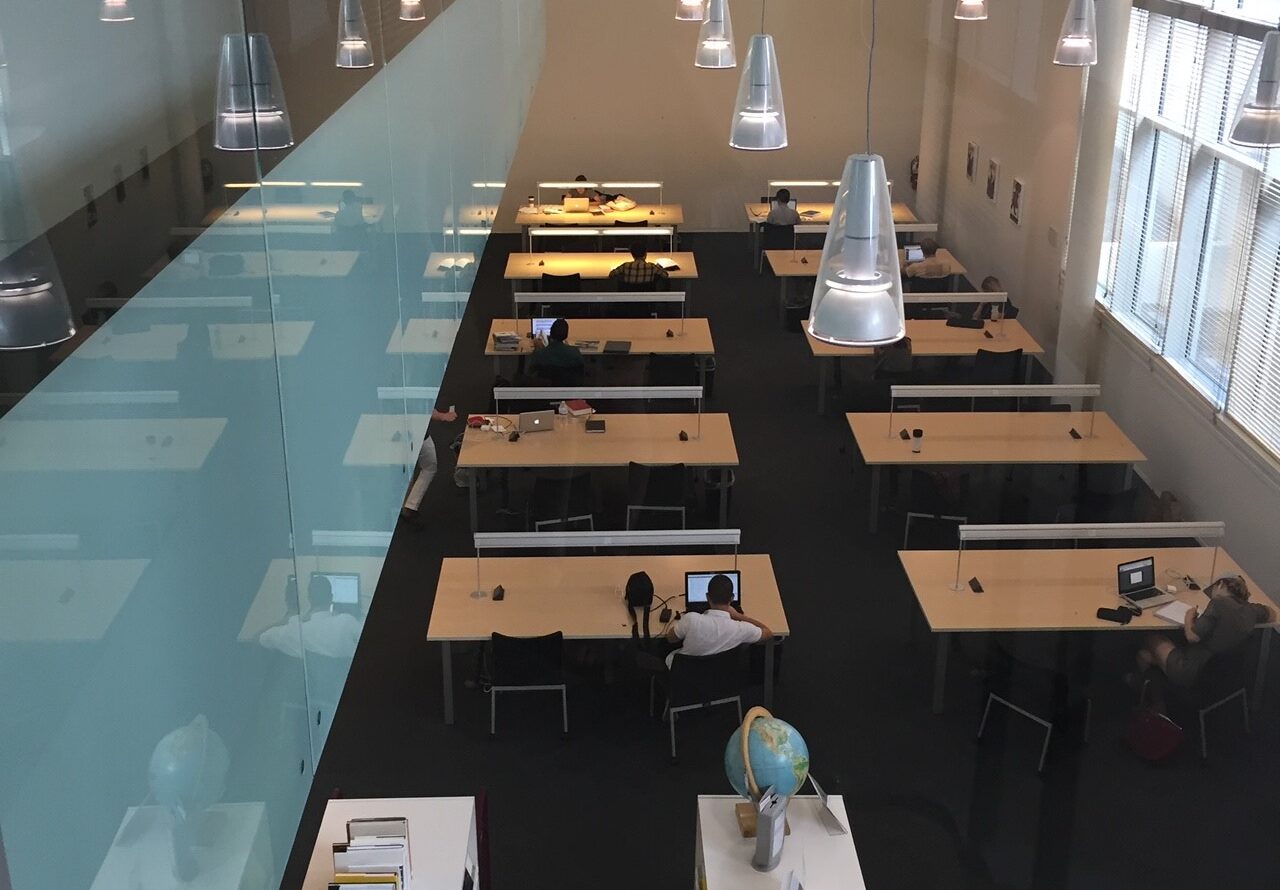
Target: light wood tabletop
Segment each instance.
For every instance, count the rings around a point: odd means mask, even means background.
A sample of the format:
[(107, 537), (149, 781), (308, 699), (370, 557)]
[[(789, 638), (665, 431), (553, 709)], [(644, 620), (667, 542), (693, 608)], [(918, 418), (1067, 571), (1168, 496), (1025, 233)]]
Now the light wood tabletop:
[[(269, 251), (225, 252), (201, 251), (199, 264), (189, 264), (180, 260), (171, 262), (161, 274), (166, 278), (186, 281), (261, 278), (268, 275), (300, 277), (344, 277), (350, 274), (359, 256), (358, 251), (273, 249)], [(223, 263), (228, 267), (239, 266), (234, 273), (220, 274), (211, 267)]]
[[(971, 356), (981, 349), (1000, 352), (1022, 349), (1024, 354), (1043, 354), (1044, 349), (1017, 320), (1005, 320), (1002, 325), (988, 320), (983, 329), (976, 329), (948, 326), (943, 319), (909, 320), (905, 322), (913, 356), (930, 357), (955, 356)], [(862, 357), (874, 355), (875, 350), (868, 347), (846, 347), (820, 341), (812, 337), (806, 329), (805, 333), (812, 355), (821, 358)]]
[[(548, 253), (513, 253), (509, 255), (504, 277), (508, 280), (539, 280), (543, 274), (563, 275), (580, 274), (584, 280), (607, 280), (612, 269), (632, 260), (628, 253), (598, 252), (552, 252)], [(669, 272), (669, 279), (696, 279), (698, 274), (693, 252), (655, 252), (648, 255), (648, 261), (656, 263), (663, 260), (674, 262), (680, 268)]]
[[(976, 411), (972, 412), (904, 412), (893, 415), (891, 429), (889, 413), (849, 413), (846, 417), (865, 462), (872, 465), (918, 465), (1134, 463), (1146, 457), (1105, 412)], [(921, 453), (912, 453), (911, 442), (900, 438), (899, 431), (903, 428), (924, 430)], [(1068, 433), (1074, 427), (1083, 437), (1077, 440)]]
[[(596, 414), (594, 418), (606, 421), (606, 433), (586, 433), (583, 419), (557, 417), (554, 430), (524, 434), (515, 442), (508, 441), (508, 434), (467, 428), (456, 466), (471, 469), (514, 468), (585, 468), (626, 467), (629, 462), (714, 467), (736, 467), (739, 461), (728, 413), (703, 413), (700, 422), (697, 414)], [(688, 441), (679, 440), (679, 431), (688, 432)]]
[[(515, 217), (516, 224), (523, 227), (542, 226), (574, 226), (597, 227), (611, 226), (618, 222), (633, 223), (647, 221), (652, 226), (678, 226), (684, 223), (682, 204), (638, 204), (635, 208), (625, 211), (614, 211), (601, 208), (598, 212), (568, 213), (557, 210), (561, 205), (549, 204), (540, 206), (538, 211), (517, 210)], [(644, 235), (643, 231), (638, 231), (636, 235)]]
[[(214, 208), (207, 213), (203, 220), (205, 226), (242, 226), (263, 225), (264, 221), (269, 225), (332, 225), (337, 209), (337, 202), (321, 204), (274, 204), (264, 207), (255, 205), (232, 208)], [(368, 204), (363, 206), (363, 214), (366, 224), (375, 225), (381, 222), (384, 214), (384, 206), (379, 204)]]
[[(775, 276), (782, 278), (789, 277), (816, 278), (821, 262), (822, 250), (784, 250), (765, 250), (765, 256)], [(947, 248), (939, 248), (936, 256), (949, 262), (952, 270), (952, 275), (967, 276), (967, 270)], [(905, 266), (905, 250), (899, 250), (899, 264)], [(947, 302), (946, 294), (939, 294), (939, 302)]]
[[(950, 266), (952, 275), (961, 276), (967, 276), (968, 272), (966, 268), (961, 264), (951, 251), (946, 248), (940, 247), (936, 254), (937, 258), (948, 262)], [(909, 265), (906, 260), (906, 253), (905, 249), (899, 249), (899, 264), (904, 270)], [(904, 280), (906, 280), (905, 270), (904, 272)], [(946, 300), (940, 300), (940, 302), (946, 302)]]
[[(597, 341), (598, 347), (581, 349), (587, 355), (602, 353), (605, 342), (612, 340), (631, 341), (630, 356), (644, 356), (650, 354), (694, 355), (715, 355), (708, 318), (666, 319), (640, 318), (635, 319), (567, 319), (570, 333), (568, 342), (583, 341)], [(492, 320), (485, 351), (485, 356), (527, 355), (533, 351), (533, 340), (527, 336), (531, 326), (529, 318), (519, 320), (507, 318)], [(515, 331), (521, 334), (518, 350), (497, 350), (494, 346), (494, 334), (500, 331)], [(667, 331), (673, 332), (674, 336), (668, 338)]]
[[(801, 214), (802, 224), (826, 224), (830, 222), (835, 205), (830, 202), (797, 202), (797, 211)], [(770, 208), (770, 204), (747, 202), (744, 206), (748, 222), (755, 225), (765, 222)], [(913, 211), (904, 202), (893, 202), (892, 207), (894, 222), (898, 224), (914, 224), (920, 222)]]
[(442, 279), (456, 274), (470, 271), (474, 272), (476, 258), (474, 252), (432, 252), (429, 257), (424, 269), (423, 278), (429, 278)]
[[(1123, 630), (1168, 629), (1174, 626), (1155, 615), (1157, 609), (1149, 609), (1125, 626), (1096, 617), (1098, 607), (1118, 607), (1117, 565), (1154, 555), (1157, 586), (1177, 584), (1176, 598), (1204, 609), (1209, 601), (1202, 591), (1188, 590), (1182, 578), (1190, 575), (1202, 588), (1226, 573), (1244, 574), (1253, 601), (1276, 608), (1275, 602), (1250, 579), (1224, 549), (1211, 547), (965, 550), (959, 560), (962, 591), (954, 591), (958, 551), (899, 551), (898, 556), (927, 621), (934, 632)], [(967, 586), (968, 579), (977, 577), (984, 592), (976, 595)]]

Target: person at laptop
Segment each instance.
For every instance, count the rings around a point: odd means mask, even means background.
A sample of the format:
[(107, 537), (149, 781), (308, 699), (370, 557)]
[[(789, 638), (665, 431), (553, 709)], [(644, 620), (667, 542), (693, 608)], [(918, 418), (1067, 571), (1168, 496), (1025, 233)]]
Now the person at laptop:
[(772, 639), (774, 633), (765, 624), (744, 614), (733, 607), (734, 589), (732, 580), (724, 574), (717, 574), (710, 581), (707, 588), (708, 609), (704, 612), (687, 612), (667, 630), (666, 637), (672, 644), (680, 644), (680, 648), (667, 655), (666, 663), (669, 668), (675, 655), (681, 653), (693, 656), (706, 656), (728, 651), (744, 643), (753, 643)]
[[(990, 302), (979, 303), (972, 307), (971, 318), (984, 320), (992, 318), (993, 308), (998, 305), (1002, 306), (1003, 318), (1008, 319), (1016, 319), (1019, 313), (1018, 308), (1011, 301), (1007, 300), (1001, 304)], [(1005, 291), (999, 279), (994, 276), (988, 276), (981, 282), (981, 292), (986, 293), (999, 293)]]
[[(567, 198), (588, 198), (592, 204), (597, 203), (601, 200), (601, 193), (597, 190), (584, 187), (576, 187), (562, 195), (562, 201)], [(578, 174), (574, 181), (580, 183), (586, 183), (588, 180), (585, 174)]]
[(623, 288), (647, 289), (668, 280), (668, 272), (659, 265), (647, 261), (647, 250), (643, 244), (636, 242), (631, 248), (632, 261), (618, 266), (610, 271), (610, 278)]
[(938, 256), (939, 246), (933, 238), (926, 238), (921, 243), (922, 260), (905, 265), (904, 274), (909, 278), (940, 279), (954, 274), (950, 263), (945, 259)]
[[(1215, 655), (1227, 653), (1242, 646), (1257, 625), (1272, 622), (1272, 611), (1268, 606), (1250, 602), (1250, 591), (1240, 576), (1230, 575), (1218, 579), (1204, 590), (1210, 601), (1203, 614), (1194, 607), (1186, 611), (1182, 631), (1185, 642), (1177, 642), (1161, 634), (1149, 634), (1137, 655), (1137, 662), (1140, 672), (1158, 668), (1174, 686), (1189, 687), (1195, 683), (1200, 673)], [(1155, 706), (1163, 712), (1163, 702), (1156, 700)]]
[(534, 351), (529, 360), (529, 372), (532, 376), (544, 378), (555, 385), (569, 385), (581, 378), (585, 370), (585, 361), (580, 350), (566, 341), (569, 335), (569, 326), (567, 320), (558, 317), (549, 328), (547, 340), (535, 339)]
[(262, 646), (282, 652), (294, 658), (302, 658), (303, 651), (329, 657), (348, 658), (354, 654), (361, 631), (361, 621), (353, 614), (332, 611), (333, 599), (331, 583), (324, 574), (313, 574), (308, 587), (309, 610), (305, 619), (300, 618), (296, 579), (290, 578), (286, 591), (286, 607), (293, 613), (283, 624), (266, 630), (257, 638)]
[(772, 203), (765, 224), (783, 226), (789, 225), (793, 226), (801, 223), (801, 218), (797, 210), (790, 205), (791, 195), (787, 188), (781, 188), (776, 194)]

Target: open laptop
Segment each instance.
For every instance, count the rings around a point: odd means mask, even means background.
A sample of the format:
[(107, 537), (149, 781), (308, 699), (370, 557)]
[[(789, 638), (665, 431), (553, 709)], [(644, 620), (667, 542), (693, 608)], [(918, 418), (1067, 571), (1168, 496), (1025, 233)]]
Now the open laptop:
[(917, 244), (909, 244), (905, 246), (905, 261), (909, 264), (923, 261), (925, 257), (921, 246)]
[(332, 597), (331, 612), (338, 613), (359, 614), (360, 594), (360, 577), (358, 573), (313, 572), (312, 577), (324, 577), (329, 581)]
[(1154, 557), (1147, 557), (1118, 565), (1118, 592), (1120, 597), (1128, 603), (1142, 609), (1160, 605), (1170, 602), (1176, 597), (1155, 586), (1155, 576)]
[(563, 209), (565, 213), (585, 213), (590, 211), (590, 197), (570, 197), (566, 196), (563, 201)]
[(741, 611), (741, 598), (740, 571), (686, 572), (685, 577), (686, 612), (704, 612), (708, 610), (709, 604), (707, 593), (709, 584), (712, 578), (719, 574), (723, 574), (729, 577), (733, 585), (734, 596), (733, 605)]
[(525, 412), (518, 415), (518, 430), (522, 433), (553, 430), (554, 426), (555, 410), (544, 410), (543, 411)]
[(547, 340), (550, 336), (550, 330), (556, 319), (548, 317), (535, 317), (532, 319), (531, 332), (534, 337), (542, 336)]

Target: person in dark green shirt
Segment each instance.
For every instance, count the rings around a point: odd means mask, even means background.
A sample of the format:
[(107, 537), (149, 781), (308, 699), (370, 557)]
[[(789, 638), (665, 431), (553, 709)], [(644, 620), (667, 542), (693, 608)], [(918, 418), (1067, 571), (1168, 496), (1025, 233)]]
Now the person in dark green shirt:
[(565, 342), (568, 338), (569, 328), (566, 320), (560, 317), (551, 325), (548, 342), (540, 346), (535, 340), (535, 347), (529, 363), (529, 371), (532, 375), (543, 378), (555, 385), (571, 385), (580, 381), (585, 369), (585, 361), (579, 349)]

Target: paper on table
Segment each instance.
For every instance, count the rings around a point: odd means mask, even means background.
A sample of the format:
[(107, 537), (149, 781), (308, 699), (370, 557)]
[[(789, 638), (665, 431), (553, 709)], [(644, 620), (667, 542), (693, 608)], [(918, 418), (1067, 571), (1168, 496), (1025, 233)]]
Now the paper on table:
[(1184, 623), (1186, 614), (1193, 606), (1190, 604), (1175, 600), (1163, 606), (1156, 611), (1156, 616), (1165, 620), (1173, 624), (1180, 625)]

